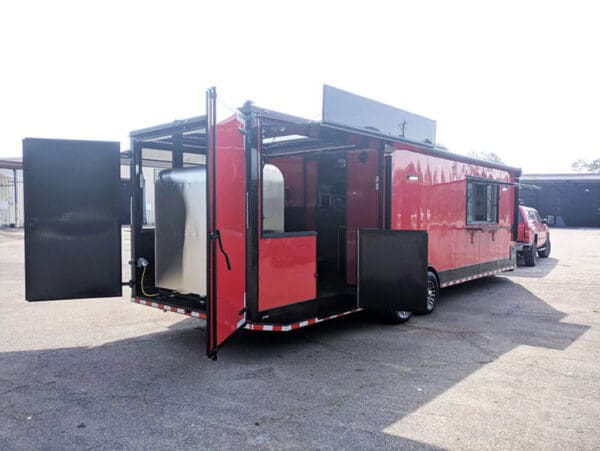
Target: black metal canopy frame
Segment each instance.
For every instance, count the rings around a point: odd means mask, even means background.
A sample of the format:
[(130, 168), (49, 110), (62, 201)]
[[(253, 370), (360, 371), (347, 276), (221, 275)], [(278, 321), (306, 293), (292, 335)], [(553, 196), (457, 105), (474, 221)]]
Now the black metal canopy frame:
[[(519, 177), (522, 171), (518, 168), (482, 160), (446, 151), (435, 146), (435, 122), (427, 118), (325, 85), (323, 93), (323, 120), (315, 121), (255, 106), (249, 101), (237, 110), (250, 119), (248, 124), (254, 128), (260, 126), (262, 156), (285, 156), (350, 150), (359, 147), (348, 140), (350, 135), (378, 139), (387, 144), (403, 143), (418, 149), (430, 155), (509, 171)], [(129, 132), (133, 147), (135, 143), (142, 149), (173, 152), (172, 157), (173, 166), (181, 166), (183, 152), (206, 155), (207, 143), (207, 115), (162, 124)], [(152, 156), (144, 157), (145, 162), (152, 163)]]
[(206, 135), (207, 119), (206, 115), (182, 120), (178, 120), (171, 122), (129, 132), (133, 142), (140, 143), (142, 148), (178, 152), (185, 152), (201, 154), (206, 154), (207, 139)]
[[(435, 146), (435, 121), (386, 105), (327, 86), (324, 88), (323, 121), (314, 121), (254, 106), (249, 101), (238, 111), (251, 118), (250, 124), (255, 128), (260, 124), (262, 143), (261, 149), (264, 156), (272, 156), (297, 155), (311, 153), (350, 150), (359, 146), (349, 143), (349, 136), (358, 136), (365, 139), (372, 138), (378, 139), (386, 144), (405, 144), (433, 156), (460, 161), (469, 164), (481, 165), (496, 169), (510, 171), (517, 179), (521, 174), (521, 170), (507, 165), (486, 161), (447, 151)], [(389, 115), (398, 120), (402, 119), (402, 130), (396, 134), (391, 131)], [(367, 119), (363, 108), (367, 108), (370, 115)]]

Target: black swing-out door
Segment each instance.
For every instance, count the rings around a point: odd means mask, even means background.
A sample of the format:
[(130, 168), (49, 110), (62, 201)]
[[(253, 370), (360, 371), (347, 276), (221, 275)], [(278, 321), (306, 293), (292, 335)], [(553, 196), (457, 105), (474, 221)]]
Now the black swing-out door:
[(30, 301), (121, 296), (121, 233), (119, 217), (120, 155), (119, 142), (98, 142), (26, 138), (23, 144), (25, 239), (25, 298)]
[(358, 282), (357, 291), (359, 307), (377, 311), (415, 311), (422, 307), (427, 291), (427, 262), (428, 236), (426, 231), (405, 231), (374, 229), (358, 229)]

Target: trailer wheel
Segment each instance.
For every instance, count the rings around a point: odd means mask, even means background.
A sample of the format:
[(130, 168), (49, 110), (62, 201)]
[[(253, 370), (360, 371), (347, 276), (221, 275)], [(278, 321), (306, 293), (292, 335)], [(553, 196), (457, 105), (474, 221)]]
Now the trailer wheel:
[(537, 243), (535, 240), (528, 249), (523, 252), (524, 259), (526, 266), (528, 266), (532, 267), (536, 265), (537, 255)]
[(413, 313), (421, 315), (432, 313), (435, 308), (437, 304), (439, 297), (439, 284), (438, 280), (436, 276), (432, 271), (428, 271), (427, 288), (427, 294), (423, 304), (422, 308), (413, 312)]
[(392, 311), (387, 314), (385, 319), (386, 319), (388, 323), (393, 324), (401, 324), (406, 322), (411, 318), (412, 314), (412, 312), (408, 311)]
[(538, 256), (541, 258), (545, 258), (549, 257), (551, 250), (551, 243), (549, 239), (548, 239), (545, 246), (542, 250), (538, 250)]

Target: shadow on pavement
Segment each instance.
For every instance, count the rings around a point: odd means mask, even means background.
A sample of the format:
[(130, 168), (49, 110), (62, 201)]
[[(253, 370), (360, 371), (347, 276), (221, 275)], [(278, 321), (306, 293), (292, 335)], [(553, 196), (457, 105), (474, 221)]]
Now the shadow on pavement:
[(547, 276), (552, 272), (559, 262), (559, 259), (552, 257), (544, 258), (537, 259), (536, 266), (530, 267), (525, 265), (524, 258), (520, 256), (517, 261), (518, 267), (518, 277), (537, 278), (543, 278)]
[(89, 348), (81, 347), (0, 354), (0, 448), (78, 447), (125, 448), (249, 447), (422, 448), (426, 445), (382, 432), (389, 425), (406, 416), (500, 356), (523, 344), (559, 350), (565, 349), (589, 328), (585, 326), (560, 322), (565, 316), (519, 285), (503, 277), (492, 277), (443, 290), (440, 304), (432, 315), (416, 318), (401, 326), (381, 325), (363, 313), (288, 333), (240, 332), (220, 350), (218, 362), (206, 360), (203, 324), (192, 318), (181, 321), (171, 330)]

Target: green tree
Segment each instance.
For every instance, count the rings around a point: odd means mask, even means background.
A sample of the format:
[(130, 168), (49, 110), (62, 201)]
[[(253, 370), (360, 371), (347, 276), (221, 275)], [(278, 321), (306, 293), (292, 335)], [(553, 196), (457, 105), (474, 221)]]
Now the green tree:
[(468, 155), (471, 157), (487, 161), (501, 164), (505, 164), (503, 160), (495, 153), (494, 152), (476, 151), (470, 151)]
[(572, 169), (578, 172), (600, 173), (600, 157), (590, 162), (581, 159), (576, 161), (572, 165)]

